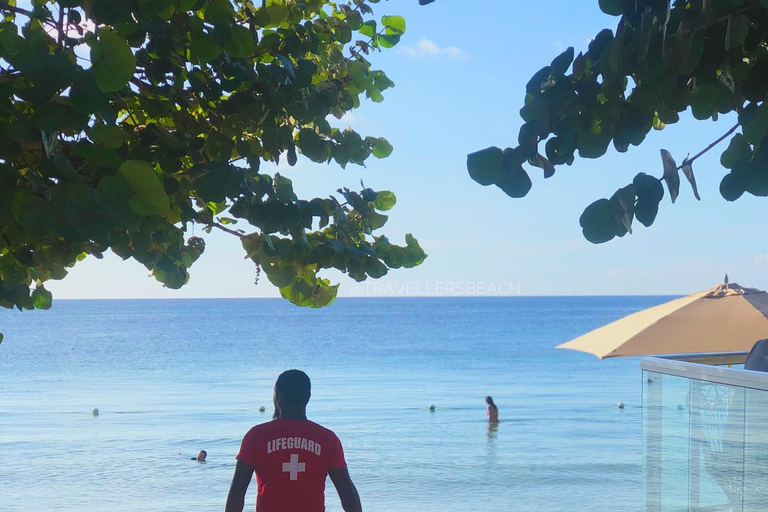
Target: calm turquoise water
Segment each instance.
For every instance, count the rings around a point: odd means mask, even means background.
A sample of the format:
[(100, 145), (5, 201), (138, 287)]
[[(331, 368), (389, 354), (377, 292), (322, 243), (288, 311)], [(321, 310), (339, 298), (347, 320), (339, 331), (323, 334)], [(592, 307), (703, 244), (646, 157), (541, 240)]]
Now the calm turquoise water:
[[(332, 307), (317, 311), (297, 308), (281, 300), (59, 301), (48, 312), (0, 312), (0, 330), (6, 337), (0, 348), (0, 508), (3, 512), (52, 511), (223, 511), (223, 507), (241, 437), (250, 426), (271, 418), (271, 389), (278, 372), (293, 367), (304, 369), (313, 380), (313, 397), (308, 411), (310, 418), (335, 430), (344, 444), (351, 473), (367, 512), (550, 511), (636, 511), (640, 509), (641, 379), (638, 359), (599, 360), (586, 354), (554, 350), (554, 346), (621, 316), (669, 300), (664, 297), (507, 298), (424, 298), (338, 299)], [(502, 421), (497, 431), (487, 431), (484, 395), (495, 397)], [(335, 493), (328, 489), (327, 511), (341, 511)], [(209, 451), (208, 463), (190, 461), (200, 448)], [(254, 510), (255, 482), (245, 509)], [(97, 418), (90, 413), (95, 406), (102, 412)]]

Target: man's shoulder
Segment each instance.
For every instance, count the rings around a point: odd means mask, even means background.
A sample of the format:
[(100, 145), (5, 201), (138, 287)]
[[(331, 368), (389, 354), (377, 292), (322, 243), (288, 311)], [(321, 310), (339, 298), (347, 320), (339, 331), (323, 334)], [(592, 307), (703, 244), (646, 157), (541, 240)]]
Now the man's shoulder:
[(317, 423), (310, 421), (308, 421), (307, 429), (313, 431), (317, 435), (323, 436), (327, 439), (331, 439), (338, 440), (338, 437), (334, 431)]
[(266, 433), (269, 433), (275, 429), (276, 420), (272, 420), (255, 425), (248, 430), (245, 437), (252, 437), (262, 435)]
[(307, 420), (308, 427), (311, 428), (318, 430), (331, 435), (335, 435), (335, 433), (330, 429), (321, 425), (320, 424), (310, 420)]

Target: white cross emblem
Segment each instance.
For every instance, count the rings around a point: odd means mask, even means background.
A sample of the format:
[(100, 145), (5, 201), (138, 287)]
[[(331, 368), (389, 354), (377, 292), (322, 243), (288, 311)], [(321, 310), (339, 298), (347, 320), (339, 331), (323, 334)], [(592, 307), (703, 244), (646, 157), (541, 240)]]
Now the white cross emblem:
[(289, 462), (282, 464), (282, 472), (290, 473), (290, 481), (297, 481), (298, 473), (305, 472), (305, 463), (299, 463), (299, 454), (291, 454)]

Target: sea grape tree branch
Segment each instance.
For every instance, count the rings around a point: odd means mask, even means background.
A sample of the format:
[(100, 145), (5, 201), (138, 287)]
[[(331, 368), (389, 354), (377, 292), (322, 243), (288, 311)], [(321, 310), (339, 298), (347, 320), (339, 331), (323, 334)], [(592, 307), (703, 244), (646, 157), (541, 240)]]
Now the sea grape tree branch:
[(21, 14), (30, 18), (34, 15), (32, 12), (25, 9), (10, 5), (6, 2), (0, 2), (0, 10), (5, 10), (11, 12), (15, 14)]
[[(338, 288), (321, 274), (334, 267), (356, 281), (382, 277), (391, 270), (419, 265), (427, 257), (415, 238), (407, 233), (403, 246), (391, 242), (380, 232), (397, 200), (391, 191), (338, 189), (346, 204), (332, 198), (301, 198), (288, 177), (264, 171), (264, 162), (296, 164), (300, 154), (310, 162), (364, 165), (368, 158), (387, 158), (393, 149), (386, 139), (331, 127), (327, 116), (341, 117), (368, 98), (378, 103), (394, 83), (357, 53), (345, 58), (345, 46), (356, 38), (372, 39), (371, 26), (381, 49), (395, 46), (406, 29), (401, 16), (386, 16), (373, 20), (366, 0), (354, 0), (359, 9), (327, 0), (308, 2), (273, 0), (258, 10), (217, 0), (191, 2), (96, 1), (74, 8), (65, 0), (42, 2), (30, 12), (0, 0), (0, 12), (25, 15), (0, 24), (0, 84), (0, 231), (4, 236), (0, 245), (0, 306), (30, 309), (51, 307), (51, 297), (44, 284), (51, 279), (62, 279), (79, 260), (111, 250), (120, 257), (140, 261), (163, 286), (176, 289), (187, 284), (189, 269), (205, 250), (205, 242), (194, 234), (195, 225), (221, 230), (241, 238), (247, 256), (260, 265), (284, 298), (300, 306), (321, 307), (332, 302)], [(82, 15), (99, 29), (81, 32)], [(226, 227), (235, 221), (252, 233)], [(71, 25), (81, 38), (66, 37)], [(250, 23), (243, 24), (243, 9)]]
[[(737, 123), (732, 127), (724, 134), (688, 160), (689, 163), (693, 163), (697, 159), (705, 154), (736, 131), (741, 125)], [(679, 165), (677, 169), (682, 171), (683, 165)]]
[[(720, 160), (726, 171), (719, 186), (722, 197), (733, 202), (746, 192), (761, 197), (768, 196), (768, 140), (768, 8), (764, 1), (718, 2), (695, 0), (669, 3), (652, 0), (601, 0), (598, 5), (606, 13), (620, 18), (615, 30), (605, 29), (598, 33), (582, 53), (569, 48), (529, 80), (520, 114), (524, 122), (519, 131), (516, 145), (503, 150), (494, 146), (468, 155), (467, 166), (470, 176), (483, 186), (495, 185), (511, 197), (524, 197), (533, 185), (528, 173), (531, 166), (543, 169), (545, 179), (554, 175), (558, 166), (572, 164), (576, 158), (601, 158), (611, 144), (620, 153), (642, 144), (651, 129), (660, 130), (679, 121), (681, 112), (689, 110), (696, 120), (716, 119), (731, 112), (738, 114), (738, 124), (699, 153), (677, 165), (669, 152), (662, 150), (663, 177), (674, 203), (679, 190), (681, 169), (699, 199), (692, 163), (725, 139), (732, 137)], [(579, 220), (584, 236), (592, 243), (602, 243), (631, 232), (634, 218), (649, 227), (655, 221), (664, 190), (658, 179), (640, 172), (630, 184), (588, 206)]]

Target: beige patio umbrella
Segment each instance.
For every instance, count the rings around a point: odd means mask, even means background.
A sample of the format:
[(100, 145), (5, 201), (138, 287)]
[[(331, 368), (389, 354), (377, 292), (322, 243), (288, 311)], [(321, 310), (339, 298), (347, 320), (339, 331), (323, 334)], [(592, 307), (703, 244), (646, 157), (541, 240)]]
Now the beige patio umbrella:
[(635, 313), (599, 328), (557, 347), (559, 349), (571, 349), (593, 354), (601, 359), (626, 356), (718, 352), (732, 352), (749, 351), (757, 340), (768, 337), (768, 294), (764, 291), (742, 287), (735, 283), (729, 283), (727, 274), (724, 284)]

